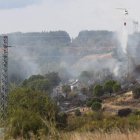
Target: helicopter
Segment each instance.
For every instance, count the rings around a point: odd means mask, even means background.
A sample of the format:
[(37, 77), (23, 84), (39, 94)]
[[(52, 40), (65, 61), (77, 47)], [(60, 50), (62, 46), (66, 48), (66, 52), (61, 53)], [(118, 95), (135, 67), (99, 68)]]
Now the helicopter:
[(125, 15), (128, 15), (128, 10), (125, 9)]
[[(115, 8), (118, 10), (123, 10), (124, 11), (124, 15), (127, 16), (129, 15), (127, 14), (129, 14), (127, 9), (125, 8)], [(124, 26), (127, 26), (127, 24), (128, 23), (124, 22)]]

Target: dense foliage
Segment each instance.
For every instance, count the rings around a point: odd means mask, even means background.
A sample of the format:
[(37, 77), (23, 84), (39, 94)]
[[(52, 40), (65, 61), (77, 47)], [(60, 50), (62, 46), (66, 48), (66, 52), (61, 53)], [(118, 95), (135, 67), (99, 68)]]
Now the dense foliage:
[(121, 89), (121, 85), (119, 83), (115, 83), (113, 86), (113, 90), (114, 94), (115, 92), (119, 92)]
[(112, 80), (108, 80), (110, 81), (106, 81), (104, 84), (104, 91), (108, 93), (112, 93), (113, 91), (113, 87), (115, 83), (116, 85), (116, 82)]
[(99, 97), (103, 95), (104, 93), (103, 87), (100, 85), (96, 85), (94, 88), (93, 94), (95, 95), (93, 96)]
[(86, 107), (91, 107), (94, 102), (97, 102), (102, 103), (102, 100), (98, 98), (95, 98), (87, 100), (86, 105), (88, 106)]
[(58, 113), (58, 109), (55, 103), (48, 97), (46, 93), (41, 92), (37, 91), (34, 91), (30, 89), (21, 88), (17, 88), (19, 89), (16, 89), (9, 94), (8, 103), (8, 116), (7, 120), (8, 126), (8, 131), (10, 135), (16, 138), (16, 137), (21, 136), (26, 137), (24, 138), (29, 137), (30, 132), (35, 133), (33, 134), (37, 135), (40, 129), (44, 129), (44, 130), (47, 134), (49, 130), (49, 125), (47, 125), (43, 122), (56, 122), (56, 120)]
[(101, 110), (102, 106), (103, 105), (99, 102), (93, 102), (92, 106), (91, 107), (93, 111), (97, 111)]
[(48, 93), (52, 91), (52, 89), (60, 83), (60, 81), (61, 81), (59, 76), (58, 73), (52, 72), (53, 73), (49, 73), (44, 76), (40, 75), (34, 75), (30, 77), (29, 78), (29, 79), (24, 80), (23, 85), (22, 83), (23, 87), (30, 88), (33, 90), (36, 90), (48, 92)]

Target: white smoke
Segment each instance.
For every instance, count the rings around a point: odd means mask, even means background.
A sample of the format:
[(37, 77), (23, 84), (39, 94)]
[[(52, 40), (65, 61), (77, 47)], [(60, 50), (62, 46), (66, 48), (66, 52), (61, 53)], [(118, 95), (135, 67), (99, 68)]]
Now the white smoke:
[(118, 61), (113, 71), (113, 72), (116, 77), (120, 77), (124, 74), (127, 73), (128, 61), (129, 61), (128, 58), (129, 57), (128, 54), (129, 56), (128, 51), (128, 20), (126, 14), (123, 20), (123, 25), (121, 31), (118, 31), (118, 39), (120, 43), (120, 44), (117, 49), (117, 53)]
[(121, 37), (120, 41), (122, 50), (125, 55), (127, 55), (127, 50), (128, 36), (127, 27), (125, 25), (122, 30)]
[(119, 75), (119, 71), (120, 65), (117, 64), (114, 69), (113, 72), (116, 77)]
[[(14, 47), (10, 49), (9, 50), (10, 54), (9, 52), (9, 58), (13, 58), (9, 60), (10, 73), (15, 74), (21, 73), (19, 74), (24, 78), (26, 78), (30, 76), (31, 75), (35, 74), (39, 74), (40, 72), (39, 65), (37, 63), (35, 58), (37, 57), (32, 53), (30, 52), (32, 51), (29, 51), (28, 47), (24, 46), (19, 46), (21, 47)], [(16, 66), (11, 66), (14, 64)]]

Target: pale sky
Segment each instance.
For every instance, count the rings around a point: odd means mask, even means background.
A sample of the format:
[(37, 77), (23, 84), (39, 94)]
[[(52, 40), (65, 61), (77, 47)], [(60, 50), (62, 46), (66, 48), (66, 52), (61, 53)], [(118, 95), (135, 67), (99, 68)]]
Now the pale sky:
[(52, 31), (57, 30), (64, 30), (71, 34), (69, 35), (74, 36), (78, 35), (79, 31), (84, 30), (119, 30), (123, 24), (124, 17), (123, 16), (123, 11), (116, 10), (116, 8), (128, 8), (129, 12), (128, 22), (131, 30), (133, 30), (131, 24), (134, 19), (140, 21), (140, 0), (0, 0), (0, 33), (5, 33), (21, 31), (22, 32)]

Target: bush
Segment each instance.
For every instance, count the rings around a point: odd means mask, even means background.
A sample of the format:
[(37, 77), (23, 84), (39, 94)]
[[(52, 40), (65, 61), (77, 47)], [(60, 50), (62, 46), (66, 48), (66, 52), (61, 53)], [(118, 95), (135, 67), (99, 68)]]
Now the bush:
[(133, 98), (135, 99), (140, 98), (140, 87), (135, 87), (133, 90)]
[(129, 108), (124, 108), (126, 109), (122, 109), (118, 110), (118, 116), (122, 117), (126, 117), (127, 116), (131, 113), (132, 113), (132, 110)]
[(87, 108), (88, 107), (91, 107), (93, 102), (91, 101), (93, 100), (88, 100), (86, 103)]
[(119, 92), (121, 89), (121, 85), (119, 83), (115, 83), (113, 86), (113, 92)]
[(94, 98), (93, 97), (92, 102), (97, 102), (102, 103), (102, 100), (98, 98)]
[(113, 91), (113, 85), (117, 83), (116, 82), (112, 80), (108, 80), (110, 81), (105, 82), (104, 87), (104, 91), (108, 93), (112, 93)]
[[(16, 139), (19, 136), (21, 136), (25, 138), (26, 139), (30, 139), (30, 135), (31, 131), (34, 135), (37, 135), (39, 130), (43, 128), (45, 128), (39, 115), (37, 115), (37, 114), (30, 111), (28, 111), (24, 109), (19, 109), (14, 111), (14, 114), (11, 115), (11, 117), (8, 122), (9, 122), (10, 126), (8, 126), (7, 134), (12, 136), (12, 137)], [(47, 126), (46, 129), (47, 131)]]
[(91, 107), (94, 102), (97, 102), (102, 103), (102, 100), (98, 98), (94, 98), (89, 100), (86, 102), (87, 107)]
[(51, 129), (49, 129), (49, 125), (45, 123), (46, 121), (50, 123), (50, 124), (55, 123), (56, 123), (56, 117), (58, 113), (58, 109), (55, 103), (48, 97), (46, 93), (35, 91), (34, 91), (30, 89), (20, 88), (13, 90), (8, 96), (7, 119), (6, 121), (7, 123), (7, 128), (9, 128), (9, 132), (8, 132), (11, 136), (12, 137), (16, 138), (20, 136), (27, 137), (29, 137), (29, 133), (32, 132), (36, 135), (40, 129), (43, 129), (48, 130), (47, 132), (51, 131)]
[(94, 92), (93, 90), (94, 96), (99, 97), (103, 96), (104, 93), (103, 88), (101, 85), (96, 85), (94, 88)]
[(99, 102), (94, 102), (91, 107), (93, 111), (97, 111), (101, 110), (102, 106), (103, 105)]
[(75, 116), (81, 116), (81, 113), (79, 109), (75, 110)]

